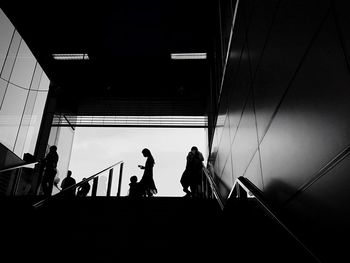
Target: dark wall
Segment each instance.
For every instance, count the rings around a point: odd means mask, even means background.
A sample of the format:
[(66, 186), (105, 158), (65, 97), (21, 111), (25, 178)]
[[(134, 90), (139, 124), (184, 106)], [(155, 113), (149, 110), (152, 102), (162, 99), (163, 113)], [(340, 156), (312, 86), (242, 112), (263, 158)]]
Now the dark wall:
[(350, 160), (348, 156), (350, 144), (350, 73), (349, 69), (350, 35), (350, 22), (347, 15), (350, 10), (350, 4), (345, 1), (310, 0), (260, 1), (239, 1), (229, 52), (229, 58), (224, 68), (224, 79), (218, 107), (219, 111), (211, 147), (216, 175), (220, 182), (221, 194), (227, 197), (236, 177), (245, 176), (261, 189), (269, 200), (280, 213), (286, 223), (304, 243), (325, 262), (337, 262), (336, 257), (343, 255), (342, 247), (349, 234), (350, 208), (348, 204), (350, 197)]

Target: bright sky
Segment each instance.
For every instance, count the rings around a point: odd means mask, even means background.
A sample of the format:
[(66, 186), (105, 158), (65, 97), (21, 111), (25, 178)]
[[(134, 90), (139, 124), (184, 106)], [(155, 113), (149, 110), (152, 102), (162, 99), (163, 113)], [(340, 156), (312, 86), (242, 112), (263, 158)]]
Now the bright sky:
[[(145, 165), (146, 158), (141, 154), (142, 148), (149, 148), (155, 160), (154, 173), (154, 180), (159, 193), (155, 196), (182, 196), (185, 194), (182, 190), (179, 180), (185, 167), (186, 160), (186, 156), (192, 146), (197, 146), (205, 158), (204, 163), (206, 163), (207, 157), (207, 146), (206, 133), (203, 128), (109, 128), (105, 127), (97, 128), (92, 127), (86, 128), (76, 127), (71, 158), (69, 168), (72, 172), (72, 175), (78, 183), (84, 177), (88, 177), (119, 161), (124, 160), (124, 165), (121, 189), (121, 196), (127, 195), (129, 187), (129, 179), (132, 175), (136, 175), (140, 181), (143, 173), (136, 165)], [(114, 168), (112, 190), (111, 196), (116, 196), (119, 173), (119, 166)], [(107, 185), (108, 172), (106, 172), (105, 177), (100, 179), (99, 183), (101, 187)], [(98, 193), (102, 190), (99, 186)]]

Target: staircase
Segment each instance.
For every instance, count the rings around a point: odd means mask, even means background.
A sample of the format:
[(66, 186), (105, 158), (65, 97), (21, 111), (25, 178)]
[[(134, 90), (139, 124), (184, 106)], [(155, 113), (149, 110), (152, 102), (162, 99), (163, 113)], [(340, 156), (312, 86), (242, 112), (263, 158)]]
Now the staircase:
[(203, 261), (224, 262), (316, 262), (288, 235), (261, 210), (255, 200), (239, 201), (230, 203), (230, 209), (222, 212), (216, 200), (190, 199), (179, 197), (157, 197), (138, 199), (131, 199), (127, 197), (94, 197), (67, 199), (53, 199), (43, 207), (34, 210), (30, 205), (34, 201), (27, 198), (12, 198), (0, 200), (4, 214), (1, 224), (3, 228), (1, 258), (9, 258), (13, 260), (3, 262), (157, 262), (167, 262), (186, 261), (199, 262)]

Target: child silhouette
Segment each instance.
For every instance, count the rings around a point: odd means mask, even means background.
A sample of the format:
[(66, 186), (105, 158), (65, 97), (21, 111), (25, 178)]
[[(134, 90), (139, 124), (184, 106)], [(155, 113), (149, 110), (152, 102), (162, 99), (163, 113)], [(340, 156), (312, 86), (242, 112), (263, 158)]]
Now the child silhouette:
[(130, 177), (129, 190), (128, 196), (133, 198), (137, 197), (141, 197), (142, 195), (140, 187), (137, 176), (136, 177), (135, 175)]

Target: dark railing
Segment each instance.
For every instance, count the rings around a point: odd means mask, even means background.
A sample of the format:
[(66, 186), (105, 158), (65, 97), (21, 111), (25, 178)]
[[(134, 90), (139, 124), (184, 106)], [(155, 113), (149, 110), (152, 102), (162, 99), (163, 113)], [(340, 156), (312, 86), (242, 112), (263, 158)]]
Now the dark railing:
[(261, 206), (264, 210), (287, 234), (291, 236), (308, 255), (317, 262), (321, 262), (304, 244), (281, 220), (264, 196), (263, 192), (257, 187), (248, 179), (242, 176), (238, 177), (235, 181), (228, 196), (225, 200), (225, 203), (219, 192), (218, 187), (214, 179), (214, 172), (212, 167), (209, 162), (208, 168), (203, 167), (202, 190), (202, 196), (205, 198), (210, 198), (210, 193), (215, 197), (219, 204), (222, 210), (227, 209), (227, 201), (232, 199), (241, 200), (245, 200), (249, 198), (254, 198)]
[(222, 210), (224, 209), (224, 205), (221, 196), (218, 191), (218, 187), (217, 187), (212, 175), (212, 174), (209, 170), (209, 169), (203, 166), (202, 171), (202, 175), (201, 192), (202, 198), (211, 199), (213, 199), (213, 197), (217, 200), (219, 205)]
[(62, 190), (56, 194), (52, 196), (50, 196), (34, 204), (33, 205), (34, 208), (38, 208), (49, 202), (50, 200), (64, 196), (64, 194), (83, 185), (83, 184), (87, 183), (92, 180), (93, 180), (93, 182), (91, 196), (96, 196), (97, 194), (98, 180), (100, 175), (107, 171), (109, 172), (108, 182), (107, 185), (106, 196), (110, 196), (111, 194), (111, 188), (112, 184), (113, 172), (115, 166), (120, 165), (119, 177), (118, 184), (118, 189), (116, 195), (118, 197), (120, 196), (121, 188), (122, 175), (123, 171), (123, 167), (124, 161), (120, 161), (108, 167), (77, 183)]
[(30, 191), (29, 186), (31, 189), (31, 181), (33, 177), (34, 173), (34, 169), (39, 162), (29, 162), (18, 165), (0, 170), (0, 186), (1, 190), (0, 191), (2, 195), (13, 196), (27, 194), (26, 192)]
[(236, 179), (231, 191), (227, 199), (241, 199), (254, 198), (263, 208), (266, 213), (280, 226), (312, 257), (316, 262), (321, 262), (304, 244), (280, 219), (276, 212), (274, 210), (269, 204), (269, 203), (264, 196), (263, 192), (257, 187), (248, 179), (242, 176), (241, 176)]
[(30, 166), (32, 166), (38, 163), (39, 162), (29, 162), (31, 163), (26, 163), (19, 165), (18, 165), (11, 167), (0, 170), (0, 173), (5, 172), (11, 171), (12, 170), (16, 170), (22, 168), (33, 168)]

